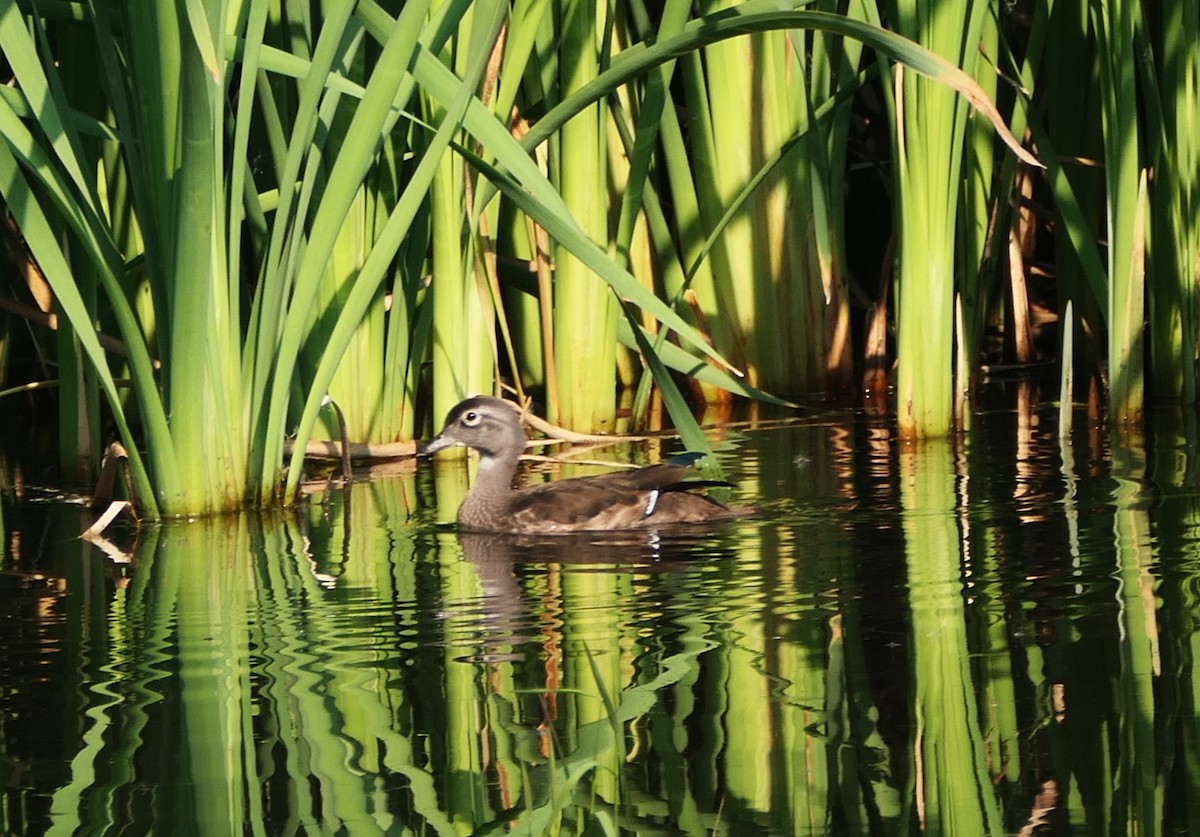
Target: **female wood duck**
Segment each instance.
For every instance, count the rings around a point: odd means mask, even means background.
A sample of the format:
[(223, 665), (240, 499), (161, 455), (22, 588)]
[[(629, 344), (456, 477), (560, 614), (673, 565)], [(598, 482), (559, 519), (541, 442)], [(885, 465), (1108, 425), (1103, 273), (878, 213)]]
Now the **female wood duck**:
[(481, 460), (477, 479), (458, 511), (457, 520), (462, 531), (529, 533), (564, 533), (584, 531), (644, 529), (681, 524), (695, 524), (747, 515), (749, 510), (731, 509), (703, 495), (688, 491), (689, 484), (681, 482), (688, 469), (702, 454), (684, 454), (664, 463), (624, 472), (571, 479), (514, 490), (512, 483), (526, 438), (517, 408), (497, 398), (477, 397), (463, 401), (449, 412), (443, 430), (422, 451), (423, 456), (459, 444), (478, 450)]

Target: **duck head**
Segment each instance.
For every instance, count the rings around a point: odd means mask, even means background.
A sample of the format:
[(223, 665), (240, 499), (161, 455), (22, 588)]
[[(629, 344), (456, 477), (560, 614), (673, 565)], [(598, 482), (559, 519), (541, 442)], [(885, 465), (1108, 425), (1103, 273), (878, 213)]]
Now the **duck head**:
[(499, 459), (516, 458), (527, 442), (520, 415), (514, 405), (500, 399), (481, 396), (467, 399), (453, 408), (447, 416), (442, 431), (422, 449), (422, 455), (428, 455), (451, 446), (462, 445), (476, 449), (486, 459)]

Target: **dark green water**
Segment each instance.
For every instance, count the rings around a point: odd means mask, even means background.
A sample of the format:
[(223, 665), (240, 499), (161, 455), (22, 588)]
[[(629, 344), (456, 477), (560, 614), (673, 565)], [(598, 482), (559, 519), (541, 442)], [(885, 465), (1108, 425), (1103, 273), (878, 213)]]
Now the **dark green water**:
[(0, 831), (12, 834), (811, 834), (1200, 833), (1200, 669), (1200, 503), (1195, 427), (1172, 415), (1155, 415), (1147, 441), (1104, 442), (1084, 428), (1061, 447), (1048, 409), (1044, 415), (987, 414), (962, 442), (906, 451), (885, 428), (849, 420), (719, 434), (719, 454), (739, 486), (734, 501), (760, 505), (763, 515), (696, 536), (526, 541), (457, 535), (433, 522), (451, 516), (467, 478), (454, 462), (329, 492), (295, 516), (171, 525), (113, 537), (135, 560), (122, 566), (77, 537), (90, 519), (71, 505), (4, 502), (0, 594)]

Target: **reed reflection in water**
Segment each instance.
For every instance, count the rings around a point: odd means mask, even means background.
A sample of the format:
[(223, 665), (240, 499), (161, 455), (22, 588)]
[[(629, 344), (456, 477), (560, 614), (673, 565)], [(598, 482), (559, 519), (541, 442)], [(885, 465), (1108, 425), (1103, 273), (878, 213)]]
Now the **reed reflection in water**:
[(725, 449), (743, 501), (763, 506), (762, 517), (702, 533), (540, 538), (459, 534), (421, 519), (453, 514), (466, 474), (406, 475), (330, 492), (296, 516), (179, 523), (143, 531), (132, 567), (117, 567), (76, 537), (83, 515), (61, 503), (4, 508), (6, 553), (0, 577), (0, 609), (9, 632), (0, 650), (4, 831), (16, 834), (169, 830), (174, 834), (436, 833), (892, 834), (897, 833), (1200, 833), (1200, 724), (1196, 710), (1200, 570), (1194, 428), (1172, 415), (1157, 416), (1149, 444), (1126, 438), (1106, 452), (1086, 432), (1065, 448), (1031, 416), (984, 415), (965, 442), (902, 450), (885, 427), (834, 423), (730, 434)]

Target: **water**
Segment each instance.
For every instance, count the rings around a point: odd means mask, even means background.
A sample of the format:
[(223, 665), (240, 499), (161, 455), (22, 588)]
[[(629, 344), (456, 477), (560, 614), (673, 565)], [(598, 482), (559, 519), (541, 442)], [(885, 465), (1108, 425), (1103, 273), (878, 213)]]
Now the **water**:
[(1154, 415), (1147, 444), (1080, 428), (1064, 449), (1046, 415), (982, 414), (963, 441), (908, 451), (883, 427), (840, 418), (774, 429), (732, 429), (716, 435), (720, 456), (737, 485), (732, 501), (759, 506), (759, 517), (690, 535), (546, 539), (462, 536), (435, 521), (451, 518), (466, 477), (453, 462), (318, 494), (297, 514), (152, 527), (111, 536), (134, 563), (117, 563), (77, 536), (91, 518), (64, 502), (5, 503), (0, 587), (0, 828), (6, 833), (345, 834), (805, 834), (1200, 833), (1200, 722), (1196, 710), (1200, 640), (1200, 518), (1194, 425), (1172, 414)]

